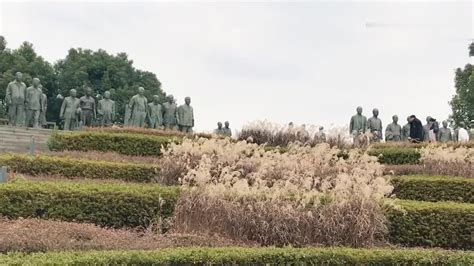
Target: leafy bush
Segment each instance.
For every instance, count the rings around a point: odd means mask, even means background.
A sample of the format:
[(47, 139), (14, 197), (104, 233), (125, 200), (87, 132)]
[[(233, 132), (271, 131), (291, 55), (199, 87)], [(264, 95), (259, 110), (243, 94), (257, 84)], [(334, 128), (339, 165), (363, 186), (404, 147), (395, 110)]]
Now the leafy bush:
[(368, 150), (368, 155), (377, 156), (380, 163), (397, 165), (404, 164), (415, 164), (419, 163), (421, 157), (421, 153), (417, 149), (411, 148), (379, 148), (375, 149)]
[(386, 216), (389, 221), (389, 239), (391, 243), (407, 246), (413, 246), (436, 247), (473, 250), (474, 246), (472, 235), (474, 231), (474, 204), (441, 202), (437, 203), (413, 201), (400, 201), (395, 202), (403, 208), (401, 209), (392, 207), (386, 208)]
[(56, 132), (52, 134), (48, 142), (49, 149), (53, 151), (73, 150), (78, 151), (96, 151), (107, 152), (111, 151), (126, 155), (145, 156), (156, 156), (161, 155), (161, 150), (172, 142), (178, 142), (182, 139), (178, 137), (170, 137), (123, 133), (109, 133), (89, 131), (91, 132), (84, 131), (86, 132)]
[(188, 134), (178, 131), (163, 130), (147, 128), (127, 127), (99, 127), (101, 128), (93, 127), (86, 127), (85, 130), (93, 132), (111, 133), (140, 134), (156, 136), (171, 137), (188, 137), (186, 136), (207, 138), (218, 137), (211, 134), (201, 133), (194, 133)]
[(422, 142), (418, 143), (404, 142), (384, 142), (374, 143), (370, 146), (375, 149), (396, 148), (415, 148), (438, 147), (450, 147), (455, 149), (458, 148), (462, 147), (467, 148), (474, 148), (474, 140), (469, 141), (471, 142)]
[(474, 179), (470, 178), (456, 177), (430, 176), (403, 176), (391, 179), (394, 186), (393, 194), (397, 195), (397, 198), (404, 199), (424, 201), (456, 201), (461, 202), (474, 203)]
[(159, 179), (159, 168), (154, 165), (127, 163), (120, 163), (104, 161), (95, 161), (82, 159), (64, 158), (53, 156), (48, 156), (42, 155), (32, 156), (15, 154), (7, 154), (5, 155), (0, 155), (0, 165), (8, 166), (12, 171), (35, 176), (38, 175), (47, 175), (69, 177), (77, 177), (95, 179), (115, 179), (127, 181), (144, 182), (150, 182)]
[(0, 214), (9, 218), (30, 217), (38, 217), (68, 221), (88, 222), (103, 226), (118, 227), (134, 227), (141, 226), (146, 227), (160, 219), (170, 217), (179, 194), (179, 189), (175, 187), (163, 187), (155, 185), (123, 184), (112, 184), (84, 182), (56, 182), (41, 181), (33, 182), (16, 181), (0, 184)]
[(472, 265), (474, 261), (474, 256), (472, 252), (415, 249), (358, 249), (336, 248), (207, 248), (179, 248), (175, 249), (166, 249), (158, 251), (103, 251), (34, 253), (30, 254), (22, 253), (13, 253), (0, 255), (0, 263), (7, 265), (29, 263), (33, 265), (53, 264), (58, 265), (181, 265)]

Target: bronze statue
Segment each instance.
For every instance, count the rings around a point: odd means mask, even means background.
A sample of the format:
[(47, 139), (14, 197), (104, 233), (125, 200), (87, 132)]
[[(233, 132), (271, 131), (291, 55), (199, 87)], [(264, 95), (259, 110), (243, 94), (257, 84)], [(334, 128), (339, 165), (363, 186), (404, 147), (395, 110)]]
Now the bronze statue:
[(160, 103), (159, 102), (159, 96), (154, 94), (153, 98), (153, 102), (150, 103), (149, 102), (147, 112), (148, 110), (149, 127), (153, 129), (162, 129), (163, 123), (163, 109)]
[(230, 128), (230, 123), (227, 121), (226, 120), (224, 124), (223, 135), (228, 137), (232, 137), (232, 132)]
[(22, 81), (22, 72), (17, 72), (15, 76), (15, 80), (9, 83), (6, 90), (6, 95), (5, 100), (8, 107), (8, 112), (9, 124), (12, 126), (22, 126), (25, 120), (25, 113), (24, 115), (25, 107), (25, 103), (26, 85)]
[(176, 130), (177, 128), (177, 107), (174, 101), (174, 99), (173, 95), (166, 96), (168, 101), (163, 104), (163, 109), (164, 111), (163, 116), (165, 129), (170, 130)]
[(40, 88), (39, 88), (42, 93), (41, 98), (41, 109), (39, 119), (39, 123), (41, 127), (43, 127), (47, 126), (47, 124), (46, 115), (48, 102), (47, 101), (47, 96), (44, 92), (43, 94), (43, 89), (41, 85), (40, 84)]
[(177, 123), (179, 127), (179, 131), (186, 133), (192, 133), (192, 129), (194, 126), (194, 120), (193, 109), (190, 105), (191, 101), (191, 97), (186, 97), (185, 100), (185, 104), (182, 105), (178, 107), (177, 114)]
[(40, 113), (42, 109), (42, 102), (41, 100), (42, 96), (42, 92), (40, 88), (40, 80), (37, 78), (33, 78), (33, 85), (27, 88), (26, 93), (26, 98), (25, 102), (26, 108), (26, 126), (29, 127), (38, 128), (39, 122)]
[(224, 135), (224, 131), (223, 124), (220, 122), (218, 122), (217, 125), (218, 127), (214, 130), (214, 134), (219, 135)]
[(324, 127), (320, 125), (319, 130), (315, 135), (314, 138), (314, 143), (316, 143), (317, 144), (326, 142), (326, 135), (324, 131)]
[(147, 113), (147, 100), (145, 96), (144, 97), (145, 91), (144, 87), (139, 87), (138, 90), (138, 94), (132, 97), (129, 104), (131, 112), (131, 126), (136, 127), (144, 127), (145, 125), (145, 121)]
[(453, 139), (451, 129), (448, 128), (448, 123), (446, 120), (442, 122), (442, 128), (440, 128), (439, 133), (439, 134), (438, 138), (440, 142), (445, 142), (452, 141)]
[(392, 123), (388, 125), (386, 129), (385, 134), (386, 141), (395, 141), (397, 142), (402, 140), (402, 130), (401, 126), (397, 123), (398, 121), (398, 116), (396, 115), (395, 114), (392, 118)]
[(368, 121), (367, 126), (370, 133), (372, 133), (372, 140), (376, 142), (377, 142), (381, 141), (382, 137), (382, 129), (383, 129), (382, 125), (382, 121), (378, 118), (379, 112), (377, 108), (374, 108), (373, 111), (373, 117), (369, 118)]
[(404, 125), (402, 129), (402, 140), (404, 141), (408, 141), (410, 137), (410, 117), (407, 117), (407, 124)]
[(92, 122), (96, 119), (96, 104), (95, 100), (92, 96), (93, 92), (91, 87), (87, 87), (85, 91), (85, 96), (80, 97), (81, 118), (81, 119), (83, 126), (91, 127), (92, 126)]
[(361, 114), (363, 110), (361, 106), (357, 107), (357, 114), (351, 117), (350, 123), (349, 127), (350, 133), (353, 137), (355, 145), (359, 143), (358, 138), (360, 135), (365, 133), (367, 128), (367, 118)]
[(79, 115), (81, 111), (80, 106), (80, 100), (75, 96), (77, 96), (77, 92), (75, 89), (71, 89), (68, 97), (64, 98), (64, 100), (61, 107), (60, 114), (60, 119), (64, 119), (64, 130), (74, 130), (77, 126), (77, 119), (78, 113)]
[(115, 107), (115, 103), (114, 101), (110, 99), (110, 92), (105, 90), (104, 94), (103, 99), (98, 102), (98, 106), (97, 111), (101, 117), (101, 126), (105, 127), (110, 126), (112, 125), (115, 119), (115, 112), (116, 114)]

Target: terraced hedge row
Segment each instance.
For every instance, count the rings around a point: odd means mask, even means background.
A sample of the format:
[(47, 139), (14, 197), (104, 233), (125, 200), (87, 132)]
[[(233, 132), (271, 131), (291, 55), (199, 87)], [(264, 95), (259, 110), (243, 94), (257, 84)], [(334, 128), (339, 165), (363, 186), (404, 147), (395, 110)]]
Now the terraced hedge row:
[(369, 150), (368, 153), (369, 155), (378, 157), (378, 161), (383, 164), (391, 164), (395, 165), (408, 164), (418, 164), (420, 161), (421, 155), (420, 151), (414, 148), (405, 148), (401, 147), (399, 148), (395, 147), (393, 148), (389, 147), (387, 148), (378, 148)]
[(4, 154), (0, 156), (0, 165), (4, 166), (8, 166), (10, 170), (18, 173), (27, 174), (35, 176), (40, 175), (46, 175), (68, 177), (77, 177), (95, 179), (114, 179), (126, 181), (141, 182), (150, 182), (159, 178), (160, 169), (155, 165), (131, 163), (122, 163), (106, 161), (95, 161), (83, 159), (78, 159), (41, 155), (33, 156), (17, 154)]
[(394, 187), (393, 194), (395, 194), (397, 198), (403, 199), (434, 202), (439, 201), (454, 201), (459, 202), (474, 203), (474, 178), (456, 177), (434, 176), (400, 176), (392, 179), (392, 183)]
[(359, 249), (337, 248), (213, 248), (179, 248), (157, 251), (105, 251), (33, 253), (29, 254), (21, 253), (12, 253), (0, 256), (0, 265), (23, 265), (26, 261), (30, 265), (143, 265), (278, 265), (470, 265), (474, 264), (474, 252), (469, 252), (415, 249)]
[[(26, 182), (22, 181), (0, 184), (0, 214), (9, 218), (30, 217), (38, 217), (68, 221), (88, 222), (104, 226), (119, 227), (146, 227), (157, 218), (166, 218), (171, 216), (176, 202), (179, 196), (179, 188), (154, 185), (124, 184), (103, 184), (87, 182), (52, 182), (46, 181)], [(472, 236), (474, 229), (474, 204), (458, 203), (435, 203), (400, 200), (396, 203), (402, 206), (402, 211), (392, 207), (386, 209), (386, 214), (390, 224), (390, 239), (392, 243), (410, 246), (421, 246), (466, 249), (474, 249), (474, 242)]]
[(171, 216), (176, 202), (179, 196), (179, 187), (166, 187), (154, 185), (123, 184), (59, 181), (38, 181), (32, 182), (16, 181), (0, 184), (0, 215), (15, 219), (21, 217), (37, 217), (67, 221), (87, 222), (109, 227), (146, 227), (157, 218), (166, 218)]
[(66, 150), (79, 151), (90, 151), (115, 152), (126, 155), (145, 156), (157, 156), (161, 154), (161, 150), (171, 142), (177, 142), (181, 141), (181, 137), (160, 136), (126, 133), (109, 133), (97, 131), (84, 131), (80, 132), (56, 132), (52, 134), (48, 142), (49, 149), (53, 151), (62, 151)]

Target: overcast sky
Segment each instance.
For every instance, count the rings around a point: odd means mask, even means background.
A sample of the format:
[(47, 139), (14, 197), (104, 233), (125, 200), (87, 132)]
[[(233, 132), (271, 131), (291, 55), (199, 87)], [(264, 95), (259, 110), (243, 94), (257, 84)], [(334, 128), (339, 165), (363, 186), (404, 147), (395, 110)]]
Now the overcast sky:
[(0, 3), (0, 33), (6, 37), (9, 48), (16, 48), (24, 41), (32, 42), (37, 52), (51, 62), (65, 57), (69, 48), (76, 47), (105, 50), (111, 53), (126, 52), (133, 61), (136, 68), (156, 73), (166, 92), (178, 98), (180, 105), (185, 96), (192, 96), (197, 130), (212, 130), (217, 121), (229, 120), (232, 127), (238, 129), (247, 122), (266, 119), (285, 124), (290, 122), (329, 126), (345, 126), (358, 105), (364, 106), (364, 113), (369, 117), (373, 107), (379, 107), (384, 126), (389, 123), (393, 114), (398, 114), (403, 125), (408, 114), (415, 114), (422, 118), (430, 115), (440, 120), (447, 118), (450, 113), (448, 102), (454, 93), (454, 69), (469, 63), (467, 47), (473, 35), (473, 1), (436, 3), (394, 2), (320, 2), (211, 3), (153, 2), (136, 3), (118, 2), (113, 3), (9, 2)]

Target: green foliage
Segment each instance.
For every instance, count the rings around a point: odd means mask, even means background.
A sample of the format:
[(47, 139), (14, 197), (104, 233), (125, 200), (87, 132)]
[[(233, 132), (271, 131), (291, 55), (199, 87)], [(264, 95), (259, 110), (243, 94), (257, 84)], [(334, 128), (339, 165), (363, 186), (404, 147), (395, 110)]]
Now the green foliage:
[[(465, 69), (457, 68), (455, 75), (455, 83), (456, 93), (450, 102), (453, 114), (452, 115), (455, 122), (458, 126), (460, 122), (465, 122), (467, 126), (471, 120), (474, 120), (474, 65), (468, 64), (463, 68)], [(469, 48), (470, 52), (469, 54), (472, 56), (474, 55), (474, 43), (471, 43)]]
[(182, 139), (178, 137), (171, 137), (124, 133), (109, 133), (89, 131), (90, 132), (56, 132), (52, 134), (48, 142), (49, 149), (53, 151), (61, 151), (65, 150), (80, 151), (88, 151), (115, 152), (126, 155), (145, 156), (157, 156), (161, 154), (161, 149), (165, 147), (171, 142), (178, 142)]
[(82, 182), (39, 181), (35, 182), (15, 181), (7, 183), (0, 184), (0, 215), (15, 219), (21, 217), (38, 217), (68, 221), (86, 222), (109, 227), (136, 227), (141, 226), (146, 227), (158, 219), (170, 217), (173, 211), (174, 206), (179, 196), (179, 187), (164, 187), (155, 185), (123, 184)]
[(461, 202), (474, 203), (474, 179), (461, 177), (425, 176), (402, 176), (392, 179), (392, 183), (394, 187), (393, 194), (395, 194), (398, 198), (403, 199), (435, 202), (436, 201), (456, 201)]
[(409, 246), (439, 247), (470, 250), (474, 249), (474, 243), (472, 235), (474, 231), (474, 204), (441, 202), (438, 203), (402, 200), (395, 202), (403, 208), (401, 209), (390, 207), (386, 209), (386, 216), (389, 221), (389, 241), (394, 244)]
[(451, 251), (418, 249), (360, 249), (338, 248), (177, 248), (157, 251), (95, 251), (73, 252), (23, 253), (13, 253), (0, 255), (0, 264), (13, 265), (26, 263), (32, 265), (54, 264), (59, 265), (472, 265), (474, 261), (474, 252)]
[(396, 165), (403, 164), (418, 164), (421, 157), (421, 153), (417, 149), (413, 148), (397, 148), (378, 148), (369, 150), (368, 153), (369, 155), (378, 157), (378, 162), (385, 164), (392, 164)]
[(51, 156), (34, 156), (6, 154), (0, 156), (0, 165), (7, 166), (15, 172), (32, 175), (48, 175), (68, 177), (78, 177), (94, 179), (115, 179), (127, 181), (142, 182), (149, 182), (155, 180), (159, 174), (159, 170), (157, 166), (144, 164), (128, 163), (120, 163), (105, 161), (95, 161), (83, 159), (76, 159)]

